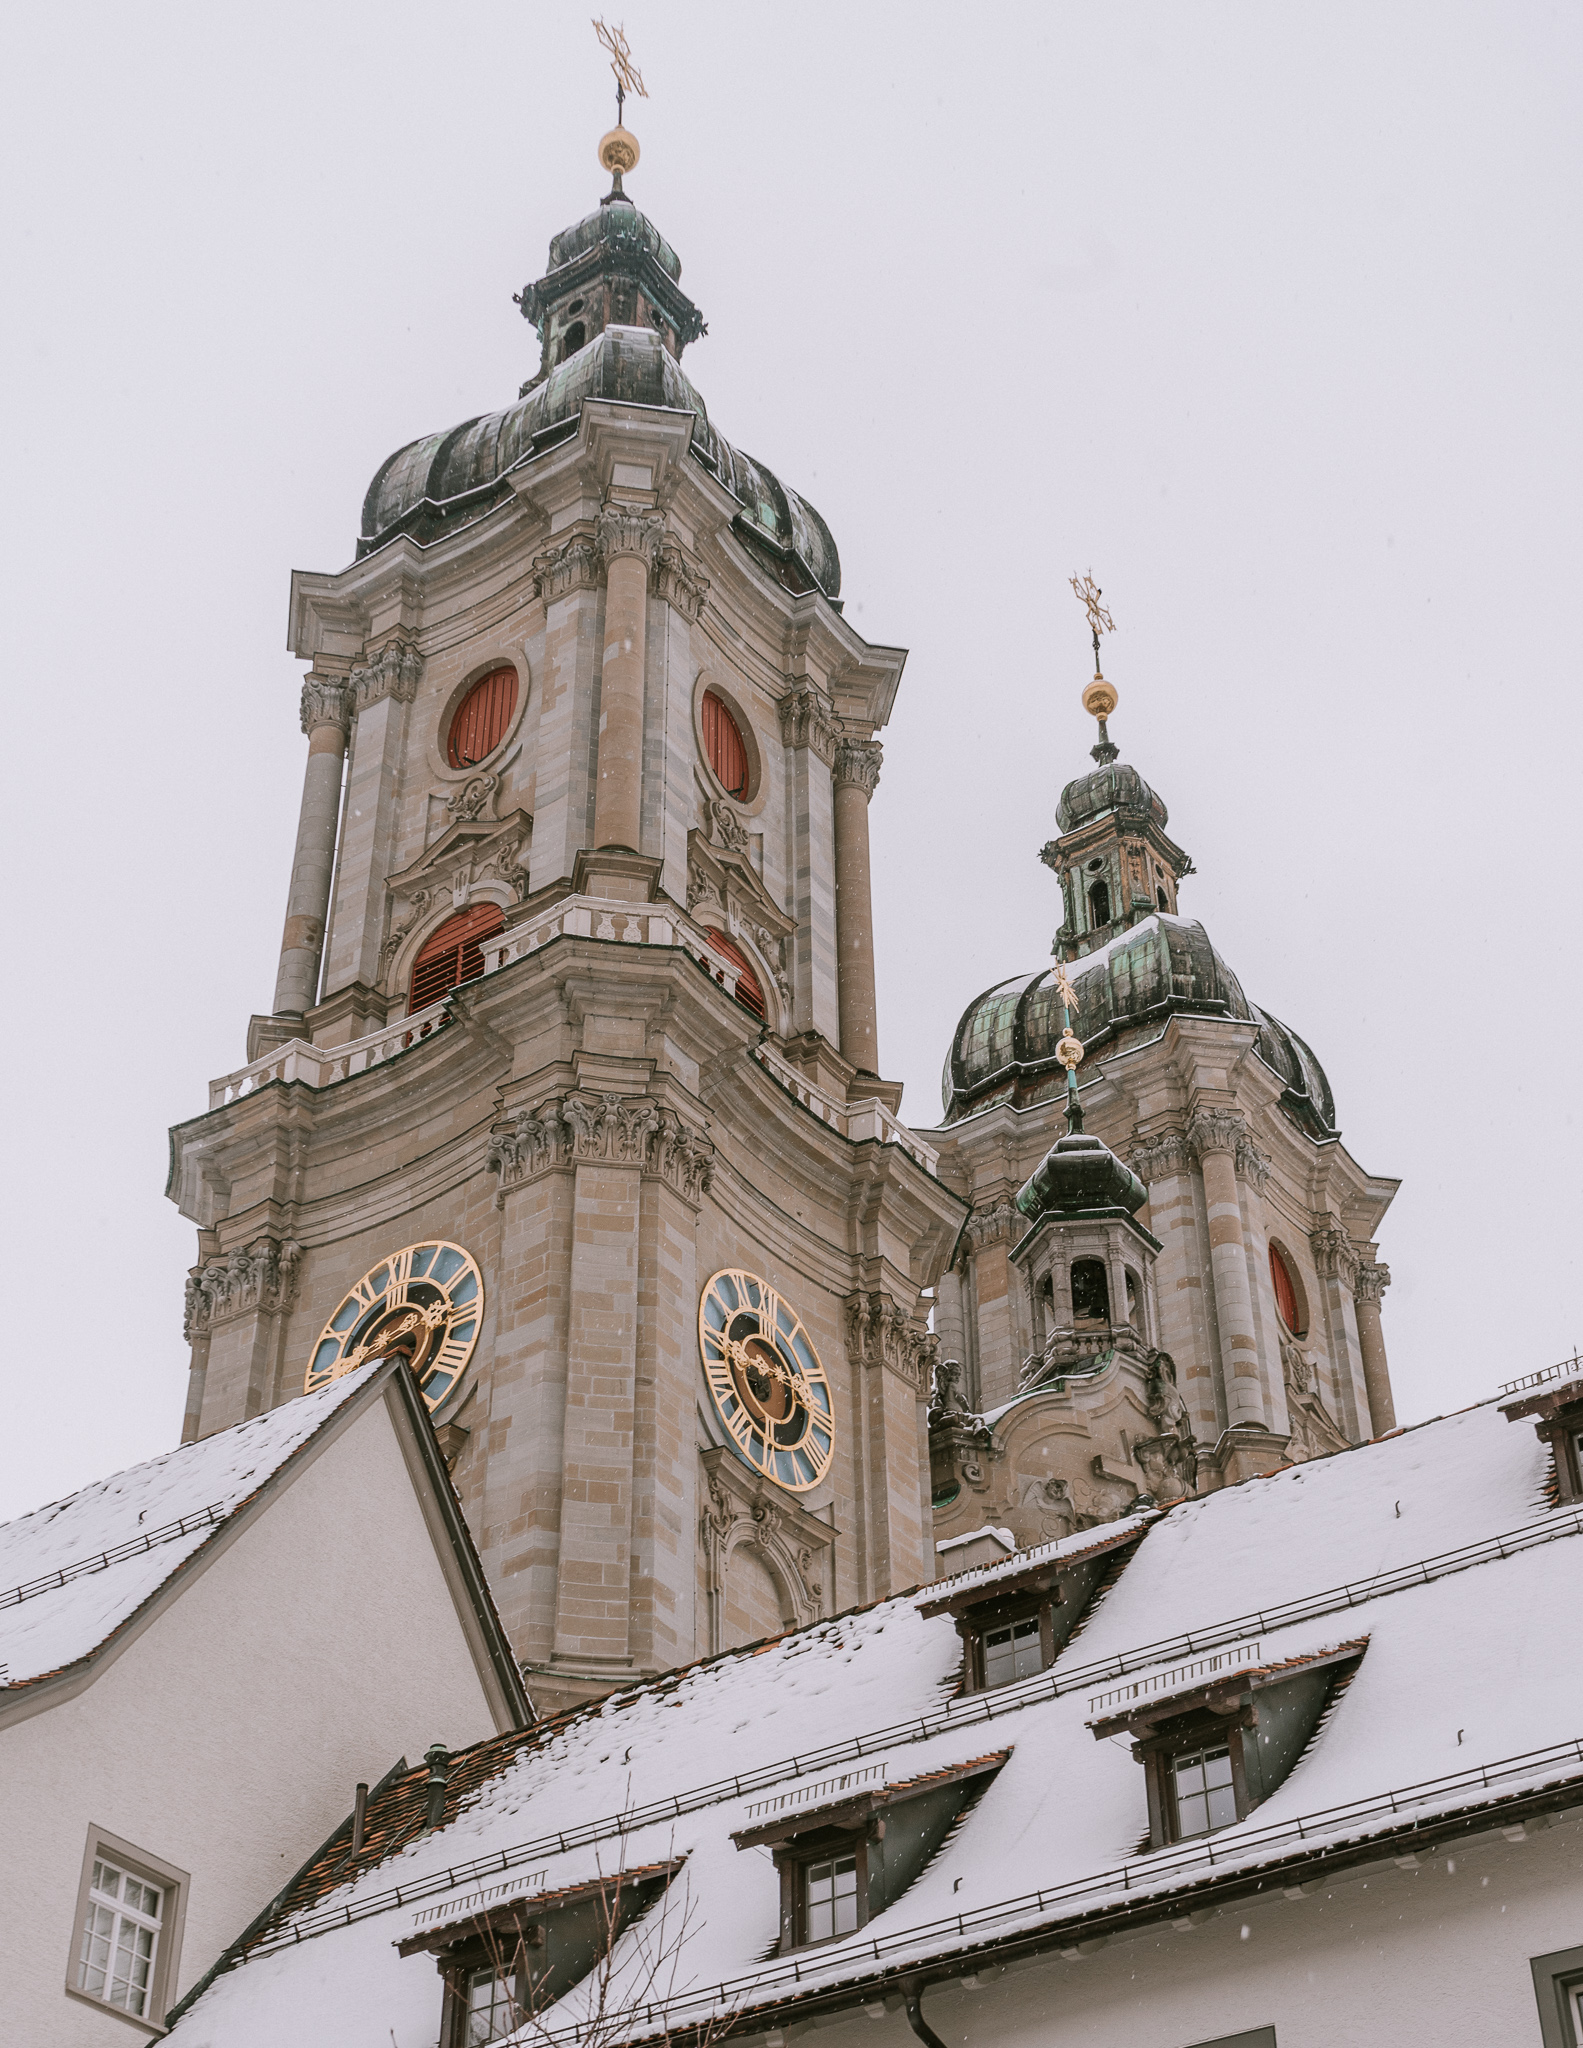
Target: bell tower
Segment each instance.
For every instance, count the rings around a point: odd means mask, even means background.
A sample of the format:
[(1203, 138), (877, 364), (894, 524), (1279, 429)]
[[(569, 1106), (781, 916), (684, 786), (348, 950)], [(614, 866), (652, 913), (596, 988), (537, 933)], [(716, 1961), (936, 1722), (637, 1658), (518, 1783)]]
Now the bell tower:
[(208, 1110), (173, 1131), (170, 1192), (199, 1230), (185, 1316), (193, 1363), (185, 1435), (199, 1437), (395, 1351), (417, 1375), (537, 1706), (546, 1710), (932, 1575), (926, 1408), (934, 1346), (926, 1300), (967, 1209), (936, 1177), (936, 1151), (899, 1120), (900, 1086), (879, 1077), (867, 813), (906, 656), (863, 640), (842, 615), (840, 558), (826, 522), (794, 489), (724, 439), (680, 362), (702, 325), (671, 248), (621, 188), (638, 146), (621, 127), (602, 146), (613, 189), (552, 242), (547, 270), (517, 301), (540, 335), (541, 363), (514, 405), (398, 449), (372, 479), (351, 564), (291, 579), (290, 646), (308, 666), (299, 704), (308, 752), (274, 1006), (249, 1026), (246, 1064), (211, 1084)]

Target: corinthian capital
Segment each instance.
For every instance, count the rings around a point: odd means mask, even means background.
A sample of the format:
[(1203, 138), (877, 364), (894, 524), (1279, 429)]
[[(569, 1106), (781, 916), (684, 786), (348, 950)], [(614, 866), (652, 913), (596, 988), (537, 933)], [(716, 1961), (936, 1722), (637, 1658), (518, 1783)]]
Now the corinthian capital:
[(837, 785), (854, 784), (862, 788), (867, 796), (871, 796), (879, 780), (883, 748), (877, 740), (840, 739), (836, 744), (834, 764), (834, 779)]
[(790, 747), (808, 747), (827, 765), (834, 766), (837, 742), (829, 707), (815, 690), (804, 687), (779, 700), (778, 708), (783, 745)]
[(599, 516), (597, 531), (599, 550), (607, 562), (625, 556), (638, 557), (651, 566), (658, 557), (665, 530), (664, 515), (647, 509), (615, 504), (606, 506)]
[(327, 726), (338, 727), (343, 736), (349, 733), (354, 693), (346, 683), (331, 679), (310, 676), (303, 682), (300, 706), (301, 727), (305, 735), (311, 735), (316, 728)]
[(1376, 1262), (1360, 1265), (1354, 1286), (1354, 1299), (1359, 1302), (1378, 1303), (1391, 1281), (1391, 1274), (1388, 1265)]
[(358, 713), (386, 696), (403, 703), (411, 703), (415, 698), (423, 667), (422, 659), (414, 645), (391, 641), (366, 663), (353, 668), (349, 680)]
[(1361, 1263), (1358, 1252), (1344, 1230), (1334, 1223), (1310, 1233), (1310, 1242), (1318, 1272), (1324, 1278), (1339, 1278), (1350, 1287), (1354, 1284), (1359, 1274)]
[(1188, 1129), (1188, 1141), (1195, 1155), (1201, 1160), (1206, 1154), (1222, 1152), (1235, 1154), (1244, 1135), (1243, 1119), (1237, 1112), (1221, 1109), (1209, 1109), (1194, 1114)]

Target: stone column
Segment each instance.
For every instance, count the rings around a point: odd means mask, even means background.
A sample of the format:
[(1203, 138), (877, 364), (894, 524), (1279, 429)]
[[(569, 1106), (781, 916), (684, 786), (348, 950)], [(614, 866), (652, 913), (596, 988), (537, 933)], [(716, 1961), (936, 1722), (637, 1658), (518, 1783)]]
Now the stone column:
[(599, 523), (599, 543), (606, 562), (606, 594), (593, 838), (594, 847), (618, 846), (641, 852), (641, 808), (647, 606), (650, 568), (664, 530), (661, 515), (618, 505), (607, 509)]
[(1127, 1160), (1149, 1189), (1149, 1228), (1163, 1243), (1154, 1274), (1158, 1318), (1156, 1343), (1172, 1355), (1204, 1459), (1228, 1422), (1210, 1332), (1191, 1150), (1183, 1133), (1162, 1130), (1139, 1140)]
[(276, 1015), (300, 1016), (316, 1002), (338, 824), (343, 765), (351, 716), (351, 692), (346, 684), (334, 679), (311, 676), (304, 682), (301, 701), (301, 723), (310, 743), (273, 1009)]
[(868, 803), (879, 778), (882, 750), (877, 740), (840, 740), (834, 764), (834, 818), (840, 1051), (861, 1073), (878, 1074), (877, 1034), (868, 819)]
[(1236, 1146), (1243, 1129), (1241, 1118), (1231, 1111), (1207, 1110), (1194, 1117), (1187, 1135), (1202, 1170), (1228, 1427), (1269, 1427), (1264, 1402), (1235, 1163)]
[(834, 1044), (840, 1043), (840, 1017), (835, 939), (834, 798), (831, 776), (837, 745), (830, 706), (818, 693), (805, 687), (779, 703), (782, 742), (789, 755), (787, 802), (788, 860), (793, 888), (789, 908), (799, 924), (794, 943), (793, 1029), (820, 1032)]
[(1395, 1428), (1394, 1404), (1381, 1325), (1381, 1297), (1391, 1278), (1389, 1267), (1379, 1262), (1361, 1265), (1353, 1292), (1372, 1434), (1377, 1437)]
[[(357, 981), (372, 989), (380, 981), (386, 875), (403, 865), (397, 857), (397, 796), (407, 735), (407, 707), (415, 700), (423, 664), (412, 645), (392, 641), (367, 663), (353, 668), (348, 679), (357, 718), (346, 778), (345, 831), (335, 878), (335, 901), (322, 983), (325, 999)], [(359, 1036), (357, 1030), (342, 1026), (345, 1037)]]

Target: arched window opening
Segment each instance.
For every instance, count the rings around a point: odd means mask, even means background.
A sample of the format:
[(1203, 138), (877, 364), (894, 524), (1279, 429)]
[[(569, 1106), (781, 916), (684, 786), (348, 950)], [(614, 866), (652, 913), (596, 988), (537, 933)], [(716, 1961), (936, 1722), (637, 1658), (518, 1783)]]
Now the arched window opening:
[(746, 745), (739, 727), (723, 700), (714, 691), (705, 691), (701, 708), (701, 722), (706, 750), (711, 768), (728, 795), (744, 801), (749, 794), (749, 761)]
[(738, 977), (735, 990), (736, 1000), (746, 1009), (761, 1020), (766, 1019), (766, 1006), (761, 986), (745, 955), (723, 934), (711, 928), (706, 931), (712, 948), (738, 968)]
[(1157, 900), (1158, 908), (1162, 911), (1169, 911), (1169, 905), (1166, 891), (1163, 886), (1157, 888)]
[(1300, 1334), (1300, 1316), (1294, 1279), (1281, 1253), (1272, 1245), (1269, 1250), (1269, 1265), (1279, 1314), (1288, 1332), (1295, 1336)]
[(1128, 1324), (1135, 1328), (1139, 1327), (1140, 1293), (1137, 1278), (1131, 1269), (1125, 1269), (1125, 1282), (1127, 1317)]
[(504, 913), (498, 904), (484, 902), (447, 919), (425, 943), (414, 964), (410, 988), (408, 1015), (431, 1005), (450, 990), (482, 974), (484, 970), (484, 946), (503, 925)]
[(1091, 916), (1091, 927), (1096, 928), (1109, 924), (1111, 916), (1110, 893), (1106, 881), (1102, 878), (1092, 884), (1088, 893)]
[(509, 729), (517, 704), (518, 677), (515, 667), (507, 663), (490, 671), (471, 687), (453, 715), (447, 737), (447, 758), (452, 768), (465, 769), (481, 763), (500, 744)]
[(1110, 1319), (1110, 1305), (1107, 1273), (1104, 1262), (1098, 1259), (1087, 1258), (1074, 1261), (1071, 1271), (1072, 1301), (1074, 1316), (1077, 1321), (1098, 1321), (1108, 1323)]
[(575, 320), (567, 327), (562, 338), (560, 361), (564, 362), (583, 347), (586, 341), (586, 329), (583, 321)]

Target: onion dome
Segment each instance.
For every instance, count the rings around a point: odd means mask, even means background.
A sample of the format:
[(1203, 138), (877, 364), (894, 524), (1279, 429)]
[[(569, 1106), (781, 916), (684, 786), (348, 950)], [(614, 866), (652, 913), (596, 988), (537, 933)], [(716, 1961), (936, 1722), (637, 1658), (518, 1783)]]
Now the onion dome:
[(1140, 821), (1148, 819), (1162, 829), (1169, 823), (1166, 803), (1131, 765), (1114, 761), (1065, 785), (1057, 806), (1057, 819), (1063, 833), (1071, 832), (1087, 820), (1110, 812), (1137, 813)]
[[(1282, 1108), (1308, 1135), (1321, 1139), (1336, 1135), (1334, 1097), (1318, 1060), (1298, 1036), (1250, 1001), (1199, 923), (1157, 913), (1132, 926), (1102, 949), (1066, 966), (1076, 1000), (1071, 1022), (1091, 1058), (1102, 1059), (1160, 1031), (1171, 1014), (1226, 1016), (1258, 1025), (1254, 1051), (1283, 1083)], [(955, 1032), (942, 1079), (945, 1121), (950, 1123), (1004, 1101), (1021, 1108), (1056, 1099), (1065, 1088), (1065, 1074), (1055, 1051), (1062, 1034), (1061, 1001), (1049, 970), (1000, 983), (969, 1004)]]
[(733, 528), (765, 568), (788, 588), (840, 598), (840, 562), (835, 540), (818, 512), (764, 465), (728, 444), (712, 426), (703, 399), (679, 366), (684, 347), (706, 329), (699, 311), (680, 289), (681, 261), (652, 224), (625, 197), (613, 196), (594, 213), (552, 239), (548, 273), (517, 299), (540, 336), (542, 367), (512, 406), (414, 441), (390, 456), (375, 475), (364, 501), (359, 559), (402, 534), (425, 546), (462, 531), (514, 496), (509, 477), (574, 430), (585, 399), (602, 399), (693, 414), (691, 454), (741, 504)]
[(1049, 1216), (1067, 1219), (1115, 1214), (1134, 1216), (1149, 1198), (1144, 1184), (1099, 1138), (1078, 1129), (1060, 1138), (1016, 1196), (1016, 1207), (1033, 1223)]

